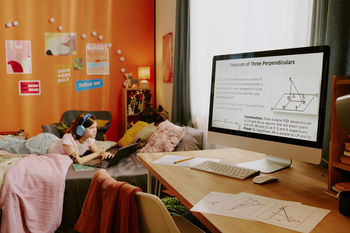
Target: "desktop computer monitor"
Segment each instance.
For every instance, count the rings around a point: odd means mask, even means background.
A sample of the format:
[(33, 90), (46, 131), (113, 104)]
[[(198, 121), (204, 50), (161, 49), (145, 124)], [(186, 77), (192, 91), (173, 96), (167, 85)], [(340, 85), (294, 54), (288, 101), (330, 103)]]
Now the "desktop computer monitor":
[(238, 165), (257, 169), (264, 173), (269, 173), (290, 166), (292, 159), (317, 164), (321, 162), (324, 130), (328, 71), (329, 51), (329, 46), (315, 46), (307, 47), (242, 53), (236, 54), (218, 55), (213, 57), (208, 132), (208, 142), (266, 154), (265, 159), (246, 163)]

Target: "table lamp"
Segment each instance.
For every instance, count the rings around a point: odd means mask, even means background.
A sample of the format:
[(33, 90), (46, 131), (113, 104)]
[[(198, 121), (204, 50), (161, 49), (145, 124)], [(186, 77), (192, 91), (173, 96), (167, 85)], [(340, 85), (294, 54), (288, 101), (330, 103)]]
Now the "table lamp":
[(150, 79), (150, 67), (138, 67), (138, 79), (143, 79), (140, 82), (140, 88), (148, 88), (149, 86), (148, 81), (145, 79)]
[(346, 134), (350, 135), (350, 95), (344, 95), (346, 96), (341, 96), (336, 99), (336, 109), (339, 121), (342, 127)]

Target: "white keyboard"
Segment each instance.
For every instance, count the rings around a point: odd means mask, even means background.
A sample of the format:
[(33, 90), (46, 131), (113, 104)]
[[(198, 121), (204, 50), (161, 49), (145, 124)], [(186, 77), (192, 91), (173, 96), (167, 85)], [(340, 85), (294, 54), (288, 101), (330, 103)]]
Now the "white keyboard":
[(201, 163), (191, 167), (191, 169), (212, 173), (242, 180), (256, 173), (259, 173), (259, 170), (255, 170), (247, 168), (239, 167), (239, 166), (220, 163), (212, 161), (205, 161)]

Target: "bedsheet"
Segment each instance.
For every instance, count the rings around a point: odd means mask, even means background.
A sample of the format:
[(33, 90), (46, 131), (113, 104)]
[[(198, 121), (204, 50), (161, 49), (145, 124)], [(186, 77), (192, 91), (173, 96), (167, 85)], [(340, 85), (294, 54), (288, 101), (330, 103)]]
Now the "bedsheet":
[(1, 232), (13, 233), (24, 232), (55, 232), (61, 222), (62, 216), (62, 210), (65, 186), (65, 179), (67, 171), (72, 162), (68, 156), (64, 156), (57, 154), (50, 154), (46, 155), (26, 155), (14, 165), (7, 169), (1, 193), (0, 202), (3, 211), (1, 219)]

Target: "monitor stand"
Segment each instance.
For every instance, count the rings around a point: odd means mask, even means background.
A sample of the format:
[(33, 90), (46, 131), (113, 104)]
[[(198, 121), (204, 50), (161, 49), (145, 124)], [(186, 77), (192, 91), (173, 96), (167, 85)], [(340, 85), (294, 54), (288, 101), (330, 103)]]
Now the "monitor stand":
[(287, 168), (292, 164), (292, 160), (284, 158), (267, 155), (264, 159), (248, 162), (237, 164), (237, 166), (259, 170), (263, 173), (271, 173), (282, 169)]

